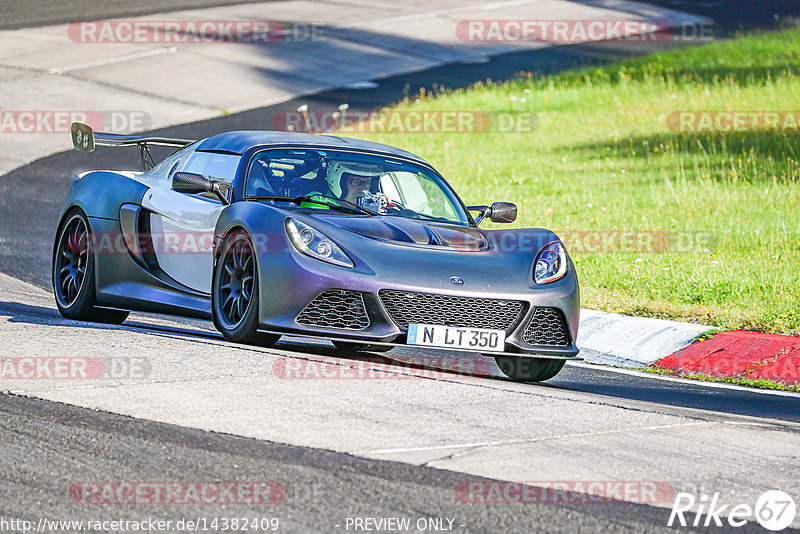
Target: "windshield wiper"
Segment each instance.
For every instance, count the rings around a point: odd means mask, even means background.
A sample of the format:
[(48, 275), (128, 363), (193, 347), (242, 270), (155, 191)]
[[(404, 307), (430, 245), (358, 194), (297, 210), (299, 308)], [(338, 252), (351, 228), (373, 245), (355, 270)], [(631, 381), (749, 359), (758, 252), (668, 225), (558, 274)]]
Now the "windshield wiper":
[[(372, 211), (345, 200), (324, 195), (318, 195), (310, 196), (305, 195), (296, 197), (284, 196), (249, 196), (245, 199), (254, 200), (270, 200), (290, 202), (299, 205), (306, 203), (321, 205), (340, 211), (348, 213), (365, 213), (371, 215), (378, 215)], [(326, 201), (327, 199), (334, 202)]]

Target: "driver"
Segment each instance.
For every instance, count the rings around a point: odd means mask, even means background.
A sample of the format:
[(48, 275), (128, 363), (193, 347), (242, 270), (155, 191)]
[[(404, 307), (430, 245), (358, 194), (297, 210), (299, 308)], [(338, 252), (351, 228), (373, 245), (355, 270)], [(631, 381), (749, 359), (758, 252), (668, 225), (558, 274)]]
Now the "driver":
[[(308, 193), (308, 197), (321, 196), (333, 196), (350, 203), (380, 212), (385, 203), (384, 195), (375, 191), (376, 187), (375, 181), (383, 172), (382, 166), (356, 163), (331, 162), (325, 176), (329, 191), (324, 195), (319, 192)], [(309, 203), (308, 207), (319, 207)]]
[(362, 176), (348, 172), (343, 172), (340, 181), (342, 194), (339, 198), (357, 205), (359, 200), (365, 196), (365, 192), (371, 191), (375, 176)]
[(326, 177), (329, 189), (335, 196), (347, 202), (380, 211), (383, 202), (381, 194), (376, 192), (376, 179), (383, 174), (383, 168), (379, 165), (356, 163), (332, 162), (328, 169)]

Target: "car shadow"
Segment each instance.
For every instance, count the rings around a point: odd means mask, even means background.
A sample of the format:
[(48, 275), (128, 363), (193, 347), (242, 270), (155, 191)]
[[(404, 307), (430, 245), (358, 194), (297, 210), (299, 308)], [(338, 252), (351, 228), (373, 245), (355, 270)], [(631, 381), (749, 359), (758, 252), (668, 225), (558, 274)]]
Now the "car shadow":
[(371, 375), (376, 378), (383, 376), (393, 375), (397, 378), (460, 379), (469, 378), (490, 378), (504, 379), (492, 358), (464, 353), (433, 351), (427, 354), (418, 349), (406, 348), (395, 348), (389, 353), (379, 352), (344, 350), (324, 345), (310, 344), (314, 341), (307, 341), (303, 338), (284, 338), (274, 347), (279, 349), (331, 358), (344, 362), (348, 361), (363, 367), (369, 366)]
[(786, 421), (800, 422), (800, 394), (777, 394), (753, 388), (716, 387), (721, 385), (687, 379), (646, 375), (637, 373), (617, 372), (603, 366), (568, 366), (558, 375), (541, 386), (547, 388), (585, 393), (612, 398), (631, 400), (720, 413)]
[(137, 313), (120, 325), (115, 325), (73, 320), (62, 317), (56, 308), (21, 303), (7, 300), (0, 302), (0, 318), (7, 317), (8, 322), (64, 327), (87, 328), (99, 330), (119, 330), (140, 329), (174, 335), (175, 334), (190, 337), (198, 337), (221, 340), (223, 336), (214, 330), (198, 327), (197, 324), (203, 322), (190, 319), (186, 320), (187, 326), (160, 325), (147, 321), (148, 317)]

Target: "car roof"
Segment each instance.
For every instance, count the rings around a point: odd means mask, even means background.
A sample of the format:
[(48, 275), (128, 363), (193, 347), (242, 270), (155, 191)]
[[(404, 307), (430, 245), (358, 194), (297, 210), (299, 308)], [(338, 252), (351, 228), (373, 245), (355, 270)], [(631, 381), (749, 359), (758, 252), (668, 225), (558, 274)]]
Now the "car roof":
[(248, 149), (259, 146), (280, 145), (289, 145), (299, 147), (337, 149), (357, 149), (410, 159), (431, 166), (425, 160), (414, 154), (392, 146), (374, 142), (330, 135), (318, 135), (303, 133), (275, 131), (235, 131), (217, 134), (201, 141), (195, 150), (206, 151), (225, 151), (243, 155)]

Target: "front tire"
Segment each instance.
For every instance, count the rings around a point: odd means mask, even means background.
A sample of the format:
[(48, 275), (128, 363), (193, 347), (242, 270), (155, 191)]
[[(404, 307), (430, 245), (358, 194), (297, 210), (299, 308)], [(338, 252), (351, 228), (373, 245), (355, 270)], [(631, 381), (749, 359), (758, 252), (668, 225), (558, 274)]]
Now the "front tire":
[(259, 289), (256, 256), (251, 242), (245, 231), (235, 231), (228, 235), (223, 242), (215, 269), (212, 293), (212, 314), (214, 324), (226, 339), (234, 342), (264, 346), (272, 346), (279, 340), (280, 335), (258, 333)]
[(551, 379), (557, 375), (565, 365), (566, 360), (537, 358), (521, 357), (495, 356), (495, 360), (502, 373), (512, 380), (531, 382), (539, 382)]
[(121, 324), (129, 315), (128, 311), (101, 308), (97, 307), (96, 290), (94, 282), (95, 258), (92, 235), (88, 220), (82, 211), (77, 208), (68, 213), (59, 229), (55, 246), (52, 267), (52, 281), (57, 307), (62, 316), (69, 319), (114, 324)]

